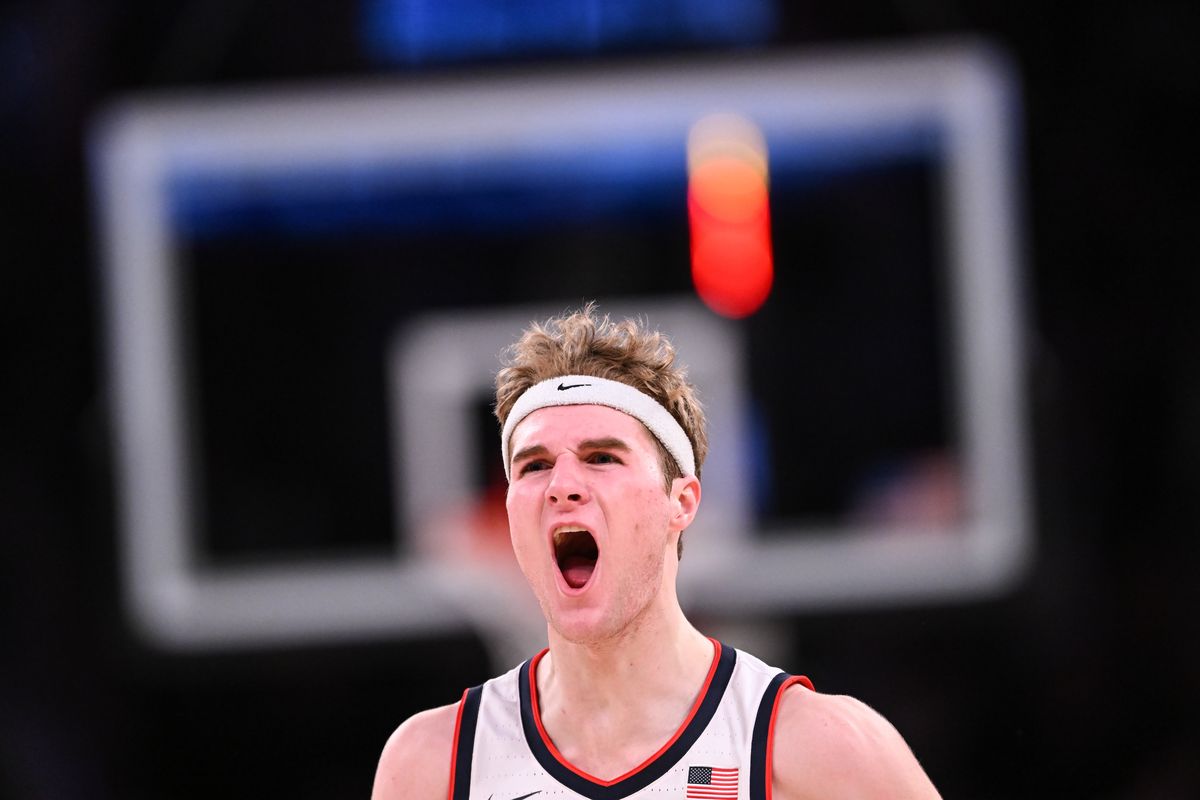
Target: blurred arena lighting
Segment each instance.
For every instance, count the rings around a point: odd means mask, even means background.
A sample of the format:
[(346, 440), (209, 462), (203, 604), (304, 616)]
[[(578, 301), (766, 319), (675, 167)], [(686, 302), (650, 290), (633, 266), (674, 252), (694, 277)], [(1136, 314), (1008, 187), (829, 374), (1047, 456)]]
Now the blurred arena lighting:
[(761, 131), (752, 121), (733, 114), (715, 114), (704, 117), (693, 126), (688, 137), (688, 204), (693, 282), (701, 299), (717, 313), (736, 319), (746, 317), (758, 310), (767, 299), (773, 280), (766, 143)]
[[(582, 295), (606, 298), (612, 310), (682, 315), (699, 349), (688, 356), (716, 394), (714, 434), (733, 437), (705, 470), (705, 515), (725, 530), (691, 538), (680, 588), (685, 604), (714, 616), (966, 598), (1003, 591), (1031, 556), (1023, 449), (1015, 202), (1017, 93), (1007, 61), (985, 46), (950, 44), (906, 49), (621, 67), (604, 71), (446, 79), (400, 88), (371, 86), (130, 100), (106, 113), (93, 135), (96, 201), (104, 265), (107, 339), (118, 484), (121, 583), (132, 622), (149, 640), (166, 647), (201, 649), (438, 633), (498, 624), (517, 600), (487, 559), (445, 559), (427, 537), (440, 503), (466, 512), (472, 526), (498, 527), (493, 513), (471, 505), (493, 486), (495, 435), (481, 393), (518, 318), (577, 305)], [(749, 319), (701, 322), (705, 309), (669, 311), (688, 291), (687, 138), (692, 126), (720, 109), (753, 120), (770, 146), (773, 213), (773, 250), (780, 266), (767, 304)], [(481, 421), (468, 449), (410, 450), (426, 426), (450, 431), (472, 403)], [(415, 396), (407, 362), (436, 364), (426, 395)], [(810, 498), (810, 484), (840, 470), (851, 486)], [(898, 298), (920, 287), (913, 309)]]
[(368, 54), (382, 62), (421, 63), (535, 54), (625, 49), (653, 44), (756, 44), (768, 41), (776, 26), (777, 13), (775, 0), (675, 0), (667, 4), (656, 0), (523, 0), (498, 4), (489, 0), (362, 0), (363, 37)]

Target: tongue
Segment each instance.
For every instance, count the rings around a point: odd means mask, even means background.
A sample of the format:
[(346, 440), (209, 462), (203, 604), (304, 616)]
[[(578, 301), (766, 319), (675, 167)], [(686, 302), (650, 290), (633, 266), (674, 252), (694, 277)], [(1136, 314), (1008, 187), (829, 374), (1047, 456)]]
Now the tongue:
[(595, 568), (596, 560), (578, 556), (568, 556), (561, 562), (561, 570), (567, 584), (572, 588), (581, 588), (588, 582)]

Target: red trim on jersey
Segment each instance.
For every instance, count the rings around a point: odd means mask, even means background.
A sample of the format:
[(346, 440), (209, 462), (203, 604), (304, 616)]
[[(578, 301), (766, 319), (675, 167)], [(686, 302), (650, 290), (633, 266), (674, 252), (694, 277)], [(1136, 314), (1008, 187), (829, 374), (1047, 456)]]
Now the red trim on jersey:
[(783, 693), (791, 685), (800, 684), (815, 692), (814, 684), (805, 676), (793, 676), (781, 684), (776, 694), (768, 727), (765, 767), (765, 800), (772, 800), (773, 778), (773, 760), (775, 725), (776, 719)]
[(636, 767), (624, 774), (612, 780), (602, 780), (575, 767), (559, 751), (546, 733), (541, 720), (538, 700), (536, 675), (538, 663), (550, 651), (544, 650), (533, 658), (529, 671), (530, 703), (534, 721), (540, 736), (547, 749), (560, 764), (581, 777), (592, 782), (605, 787), (614, 785), (636, 774), (654, 762), (674, 744), (687, 728), (698, 711), (707, 694), (720, 660), (721, 644), (715, 639), (708, 637), (714, 648), (714, 656), (703, 685), (687, 716), (675, 733), (660, 749)]
[(467, 696), (469, 688), (463, 693), (458, 706), (451, 750), (450, 776), (449, 789), (447, 800), (453, 800), (454, 796), (458, 746), (462, 718)]

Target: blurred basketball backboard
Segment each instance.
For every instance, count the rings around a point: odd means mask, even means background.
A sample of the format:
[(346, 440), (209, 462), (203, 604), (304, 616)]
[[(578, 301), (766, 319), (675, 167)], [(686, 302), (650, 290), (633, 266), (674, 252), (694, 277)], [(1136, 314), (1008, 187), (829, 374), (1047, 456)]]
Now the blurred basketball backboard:
[[(1016, 205), (1016, 89), (1005, 61), (986, 47), (943, 45), (837, 54), (788, 55), (436, 81), (415, 85), (255, 91), (133, 100), (108, 113), (94, 136), (97, 209), (102, 233), (120, 495), (123, 583), (132, 617), (150, 638), (168, 646), (195, 648), (448, 631), (477, 623), (511, 596), (488, 582), (491, 566), (438, 552), (448, 520), (503, 532), (479, 502), (492, 492), (486, 394), (500, 348), (525, 322), (598, 296), (606, 312), (642, 314), (674, 329), (713, 410), (714, 452), (704, 477), (708, 499), (681, 573), (682, 597), (694, 609), (729, 615), (972, 597), (1008, 586), (1030, 555), (1030, 538), (1023, 466)], [(694, 122), (715, 111), (735, 111), (761, 127), (769, 155), (776, 283), (763, 310), (745, 321), (723, 321), (689, 298), (686, 138)]]

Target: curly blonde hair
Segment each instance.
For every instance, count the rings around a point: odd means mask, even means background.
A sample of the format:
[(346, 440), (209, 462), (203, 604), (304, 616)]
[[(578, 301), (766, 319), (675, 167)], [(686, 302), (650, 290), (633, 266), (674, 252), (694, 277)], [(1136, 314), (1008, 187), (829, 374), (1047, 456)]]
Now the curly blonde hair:
[[(599, 316), (593, 301), (581, 308), (530, 326), (505, 352), (504, 367), (497, 373), (495, 414), (502, 428), (517, 399), (528, 389), (543, 380), (563, 375), (587, 375), (622, 382), (650, 396), (667, 409), (684, 430), (694, 451), (697, 478), (700, 473), (708, 448), (705, 415), (694, 386), (688, 382), (685, 367), (676, 363), (676, 350), (665, 334), (649, 328), (642, 320), (626, 319), (614, 322), (608, 315)], [(656, 437), (667, 492), (675, 478), (681, 477), (679, 466)]]

